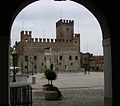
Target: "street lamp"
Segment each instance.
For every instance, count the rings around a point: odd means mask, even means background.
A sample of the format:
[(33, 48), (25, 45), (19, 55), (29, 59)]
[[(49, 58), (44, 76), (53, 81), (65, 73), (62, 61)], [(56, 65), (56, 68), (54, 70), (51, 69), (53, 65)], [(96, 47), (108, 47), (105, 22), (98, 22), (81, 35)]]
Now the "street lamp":
[(18, 57), (17, 53), (14, 52), (12, 55), (13, 59), (13, 68), (14, 66), (13, 71), (13, 81), (11, 82), (16, 82), (16, 72), (17, 74), (15, 66), (17, 66), (17, 61)]
[(34, 63), (36, 64), (34, 64), (35, 74), (37, 73), (37, 69), (36, 71), (37, 66), (37, 62), (36, 59)]
[(33, 60), (30, 56), (30, 61), (29, 62), (31, 63), (32, 67), (32, 75), (34, 75), (33, 64)]
[[(28, 58), (29, 57), (25, 56), (25, 60), (27, 63), (27, 76), (28, 74)], [(28, 77), (29, 77), (29, 76), (28, 75)]]
[(33, 65), (33, 61), (31, 61), (32, 67), (32, 75), (34, 75)]

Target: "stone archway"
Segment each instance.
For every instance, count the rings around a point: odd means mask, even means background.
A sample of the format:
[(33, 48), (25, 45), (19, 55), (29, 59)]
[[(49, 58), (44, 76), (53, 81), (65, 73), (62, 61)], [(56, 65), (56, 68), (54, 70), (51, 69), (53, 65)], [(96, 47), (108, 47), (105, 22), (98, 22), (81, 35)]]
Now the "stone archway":
[[(93, 4), (90, 0), (87, 1), (83, 0), (72, 0), (74, 1), (78, 3), (79, 3), (87, 8), (96, 17), (101, 27), (103, 36), (103, 41), (104, 55), (105, 59), (104, 57), (105, 66), (104, 70), (105, 74), (105, 106), (112, 106), (112, 74), (111, 51), (111, 43), (110, 34), (106, 19), (105, 18), (101, 11), (97, 8), (97, 6)], [(9, 16), (10, 14), (9, 19), (5, 18), (4, 20), (8, 21), (8, 23), (5, 23), (5, 26), (9, 26), (6, 28), (7, 27), (3, 27), (3, 29), (1, 33), (2, 35), (2, 40), (0, 40), (0, 45), (2, 45), (0, 49), (1, 53), (0, 60), (4, 63), (1, 63), (2, 66), (0, 67), (1, 71), (1, 78), (0, 80), (4, 80), (5, 82), (5, 84), (3, 84), (1, 81), (0, 83), (4, 85), (1, 87), (0, 86), (1, 91), (5, 91), (4, 90), (8, 91), (8, 93), (2, 92), (0, 92), (1, 94), (1, 96), (5, 96), (4, 95), (6, 96), (4, 97), (0, 97), (0, 104), (5, 104), (9, 106), (9, 98), (5, 98), (8, 97), (9, 97), (9, 82), (7, 74), (8, 74), (8, 50), (9, 44), (10, 28), (13, 21), (15, 17), (24, 7), (33, 2), (38, 1), (36, 0), (26, 0), (26, 2), (22, 1), (20, 2), (16, 2), (15, 0), (10, 2), (12, 7), (12, 3), (16, 5), (15, 6), (10, 8), (14, 8), (10, 11)], [(4, 38), (4, 42), (2, 41)], [(6, 48), (8, 49), (5, 49)], [(108, 104), (110, 105), (107, 105)]]

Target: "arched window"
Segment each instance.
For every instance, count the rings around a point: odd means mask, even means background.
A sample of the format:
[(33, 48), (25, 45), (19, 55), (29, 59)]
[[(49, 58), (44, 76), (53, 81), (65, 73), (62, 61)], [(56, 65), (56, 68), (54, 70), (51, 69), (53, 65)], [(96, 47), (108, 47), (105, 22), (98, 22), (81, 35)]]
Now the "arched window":
[(78, 56), (75, 56), (75, 60), (78, 60)]
[(25, 57), (25, 61), (28, 62), (28, 56), (26, 55)]
[(34, 60), (37, 60), (37, 56), (34, 56)]
[(69, 60), (72, 60), (72, 56), (69, 56)]

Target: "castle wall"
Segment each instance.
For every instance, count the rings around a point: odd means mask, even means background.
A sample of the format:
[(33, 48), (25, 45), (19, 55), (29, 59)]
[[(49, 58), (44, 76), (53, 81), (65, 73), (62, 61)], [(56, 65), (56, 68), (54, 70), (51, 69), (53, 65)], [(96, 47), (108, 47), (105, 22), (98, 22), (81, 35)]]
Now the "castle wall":
[[(32, 38), (32, 32), (30, 31), (21, 31), (21, 41), (16, 44), (17, 52), (19, 55), (19, 57), (18, 66), (22, 67), (22, 71), (25, 73), (27, 73), (27, 71), (32, 72), (34, 69), (34, 72), (42, 72), (47, 68), (49, 67), (50, 69), (50, 65), (53, 65), (54, 69), (54, 70), (65, 71), (80, 71), (80, 34), (76, 34), (73, 36), (74, 29), (73, 31), (74, 23), (74, 21), (68, 20), (61, 20), (56, 23), (56, 27), (58, 28), (56, 36), (56, 39), (42, 38)], [(47, 48), (52, 48), (52, 54), (47, 56), (45, 54), (45, 49)], [(60, 30), (59, 29), (60, 27), (61, 31), (60, 33), (62, 33), (61, 39), (59, 39), (58, 34)], [(28, 63), (25, 59), (26, 56), (28, 59)], [(69, 30), (71, 30), (71, 32), (65, 32)], [(62, 56), (62, 60), (61, 61), (60, 56)], [(71, 57), (73, 59), (68, 59)]]
[[(62, 43), (58, 43), (42, 42), (40, 43), (36, 42), (28, 42), (24, 43), (24, 54), (19, 58), (22, 58), (22, 60), (20, 63), (19, 61), (19, 66), (21, 66), (20, 64), (23, 64), (24, 65), (23, 68), (25, 72), (28, 70), (24, 68), (27, 66), (27, 63), (24, 58), (26, 57), (24, 56), (28, 56), (29, 60), (28, 69), (30, 71), (32, 71), (32, 65), (30, 61), (33, 61), (34, 60), (34, 56), (38, 57), (37, 58), (37, 69), (35, 69), (39, 72), (43, 72), (41, 71), (45, 70), (46, 66), (46, 62), (44, 54), (44, 49), (48, 47), (52, 47), (55, 53), (55, 57), (53, 58), (57, 58), (54, 60), (56, 60), (54, 64), (57, 69), (62, 71), (69, 70), (80, 70), (80, 55), (78, 49), (78, 48), (71, 43), (71, 44)], [(69, 55), (72, 55), (73, 58), (75, 58), (75, 56), (78, 56), (78, 60), (76, 61), (75, 59), (69, 60)], [(64, 58), (63, 60), (59, 60), (59, 55), (60, 55), (63, 54), (63, 58)], [(75, 51), (75, 53), (73, 52), (71, 51)], [(29, 59), (31, 58), (32, 60)]]

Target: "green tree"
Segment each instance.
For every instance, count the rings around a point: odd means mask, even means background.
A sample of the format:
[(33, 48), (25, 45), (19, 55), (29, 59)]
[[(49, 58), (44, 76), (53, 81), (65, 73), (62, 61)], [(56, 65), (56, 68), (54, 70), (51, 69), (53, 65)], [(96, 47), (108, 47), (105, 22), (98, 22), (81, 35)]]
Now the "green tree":
[(58, 77), (57, 76), (56, 72), (50, 69), (46, 69), (44, 72), (44, 74), (46, 78), (47, 80), (48, 78), (48, 85), (49, 83), (49, 79), (51, 81), (51, 85), (53, 85), (52, 82), (54, 80)]

